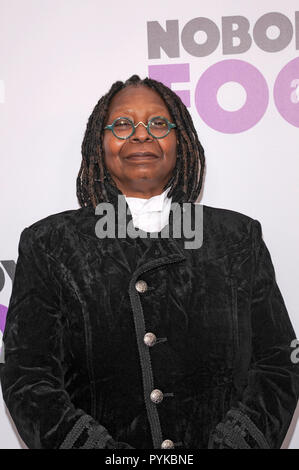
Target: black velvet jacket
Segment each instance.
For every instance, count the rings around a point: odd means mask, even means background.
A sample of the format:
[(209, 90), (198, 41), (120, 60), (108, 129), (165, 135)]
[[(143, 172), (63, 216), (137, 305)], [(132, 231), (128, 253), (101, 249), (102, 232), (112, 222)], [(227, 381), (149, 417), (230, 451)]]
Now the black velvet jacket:
[[(280, 448), (289, 427), (299, 396), (299, 363), (293, 358), (295, 334), (276, 280), (270, 254), (263, 240), (260, 222), (238, 212), (203, 205), (203, 245), (197, 249), (185, 249), (183, 238), (98, 238), (94, 227), (99, 218), (92, 207), (66, 211), (46, 217), (21, 231), (19, 252), (4, 334), (5, 361), (1, 371), (1, 383), (4, 401), (22, 439), (29, 448), (40, 449), (166, 448), (191, 449), (242, 448), (257, 449)], [(115, 205), (119, 191), (107, 183), (110, 198)], [(170, 236), (174, 218), (170, 212)], [(128, 210), (127, 224), (132, 217)]]

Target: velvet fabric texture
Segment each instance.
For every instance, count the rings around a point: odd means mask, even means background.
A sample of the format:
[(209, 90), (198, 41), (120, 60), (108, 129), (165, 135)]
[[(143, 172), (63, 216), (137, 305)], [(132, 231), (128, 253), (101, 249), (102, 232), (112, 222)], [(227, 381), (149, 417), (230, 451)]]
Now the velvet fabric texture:
[[(185, 237), (172, 238), (173, 217), (170, 212), (170, 238), (164, 238), (113, 238), (99, 239), (94, 230), (99, 217), (91, 206), (50, 215), (24, 229), (20, 235), (19, 252), (4, 334), (5, 362), (0, 370), (3, 398), (21, 438), (30, 449), (116, 449), (121, 448), (158, 449), (170, 439), (176, 449), (279, 449), (288, 430), (299, 396), (299, 364), (290, 358), (294, 348), (291, 344), (296, 336), (277, 283), (270, 254), (263, 239), (260, 222), (236, 211), (203, 205), (203, 245), (196, 249), (185, 249)], [(117, 213), (117, 197), (121, 192), (106, 182), (107, 191)], [(144, 336), (147, 332), (154, 333), (158, 339), (152, 347), (144, 343)], [(155, 388), (164, 394), (159, 404), (152, 401), (150, 395)], [(136, 290), (136, 282), (144, 280), (149, 288), (143, 292)], [(129, 209), (125, 222), (132, 220)], [(193, 218), (196, 207), (192, 204)]]

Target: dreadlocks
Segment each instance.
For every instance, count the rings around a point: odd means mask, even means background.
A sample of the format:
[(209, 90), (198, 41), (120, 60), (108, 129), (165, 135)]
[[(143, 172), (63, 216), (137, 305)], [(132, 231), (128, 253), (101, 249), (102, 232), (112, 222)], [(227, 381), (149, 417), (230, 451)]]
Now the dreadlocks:
[(104, 182), (104, 178), (108, 180), (110, 184), (116, 186), (106, 167), (104, 160), (103, 141), (103, 131), (106, 124), (106, 118), (111, 100), (115, 94), (125, 87), (141, 85), (146, 86), (156, 91), (164, 101), (176, 126), (177, 138), (178, 143), (176, 164), (171, 178), (164, 189), (171, 187), (168, 195), (175, 203), (177, 191), (183, 190), (184, 195), (180, 201), (185, 202), (196, 202), (201, 190), (202, 183), (205, 166), (205, 159), (204, 150), (199, 140), (190, 114), (186, 107), (176, 93), (160, 82), (147, 78), (141, 80), (138, 75), (133, 75), (126, 82), (116, 81), (107, 93), (101, 97), (89, 118), (82, 145), (82, 162), (77, 178), (77, 196), (81, 207), (91, 205), (95, 208), (99, 202), (109, 202)]

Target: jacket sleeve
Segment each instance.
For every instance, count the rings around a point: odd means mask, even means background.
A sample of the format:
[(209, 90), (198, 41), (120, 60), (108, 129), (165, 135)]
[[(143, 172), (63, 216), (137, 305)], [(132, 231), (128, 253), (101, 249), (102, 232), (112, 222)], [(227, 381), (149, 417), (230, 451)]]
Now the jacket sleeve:
[(294, 347), (298, 342), (283, 299), (275, 278), (275, 272), (269, 251), (262, 237), (262, 229), (259, 221), (253, 220), (252, 232), (253, 250), (255, 265), (251, 303), (252, 349), (251, 363), (248, 372), (247, 381), (240, 400), (228, 411), (223, 419), (210, 434), (208, 448), (213, 449), (227, 448), (242, 449), (280, 449), (290, 424), (297, 405), (299, 394), (299, 360), (294, 353)]
[(4, 359), (1, 370), (1, 383), (3, 398), (20, 436), (28, 448), (39, 449), (109, 449), (132, 448), (129, 444), (114, 441), (107, 429), (84, 411), (74, 406), (64, 386), (64, 355), (62, 343), (63, 320), (60, 307), (59, 285), (51, 267), (53, 261), (50, 256), (43, 248), (33, 228), (27, 227), (21, 233), (18, 249), (18, 257), (3, 337)]

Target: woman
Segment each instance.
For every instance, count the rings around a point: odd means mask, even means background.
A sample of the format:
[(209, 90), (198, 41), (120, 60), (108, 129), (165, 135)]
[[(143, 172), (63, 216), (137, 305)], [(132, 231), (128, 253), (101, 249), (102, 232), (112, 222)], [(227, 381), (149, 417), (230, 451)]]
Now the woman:
[[(20, 435), (29, 448), (78, 449), (127, 449), (280, 448), (290, 424), (299, 397), (299, 365), (292, 359), (294, 331), (276, 281), (271, 257), (262, 237), (261, 224), (248, 216), (234, 211), (195, 204), (200, 193), (204, 171), (205, 157), (190, 115), (180, 98), (163, 84), (147, 78), (142, 80), (136, 75), (125, 82), (116, 82), (99, 101), (89, 119), (82, 147), (82, 162), (77, 181), (77, 194), (81, 208), (51, 215), (24, 229), (20, 237), (19, 254), (4, 334), (5, 358), (1, 381), (4, 400)], [(199, 246), (185, 244), (195, 225), (194, 240), (201, 230), (202, 242)], [(176, 228), (186, 229), (177, 237)]]

